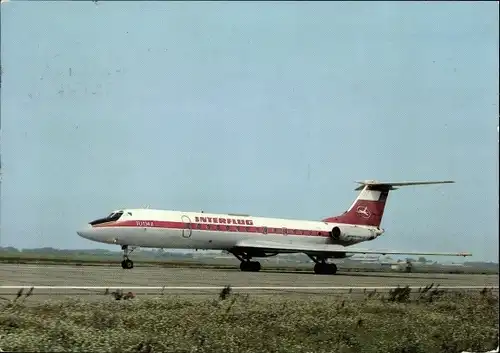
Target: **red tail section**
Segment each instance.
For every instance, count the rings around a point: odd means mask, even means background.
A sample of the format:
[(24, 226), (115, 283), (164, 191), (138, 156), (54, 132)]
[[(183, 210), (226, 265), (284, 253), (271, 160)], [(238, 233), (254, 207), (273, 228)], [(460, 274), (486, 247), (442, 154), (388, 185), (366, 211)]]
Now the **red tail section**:
[(367, 185), (362, 188), (362, 190), (354, 202), (348, 210), (341, 215), (327, 218), (323, 220), (324, 222), (350, 224), (372, 226), (379, 227), (381, 223), (388, 195), (391, 187), (386, 185)]
[(381, 223), (388, 195), (391, 190), (396, 190), (395, 186), (405, 186), (426, 185), (435, 184), (454, 183), (454, 181), (428, 181), (406, 182), (398, 182), (394, 183), (390, 182), (365, 181), (357, 183), (362, 184), (355, 190), (362, 190), (351, 206), (346, 212), (339, 216), (331, 217), (322, 220), (326, 222), (371, 226), (379, 227)]

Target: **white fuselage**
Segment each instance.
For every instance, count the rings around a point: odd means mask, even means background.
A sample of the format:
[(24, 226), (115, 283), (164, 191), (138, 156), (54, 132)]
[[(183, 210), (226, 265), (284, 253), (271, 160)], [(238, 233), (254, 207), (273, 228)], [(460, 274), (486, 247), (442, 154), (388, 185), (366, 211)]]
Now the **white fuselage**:
[[(320, 221), (309, 221), (256, 217), (244, 215), (222, 214), (211, 214), (199, 212), (187, 212), (145, 209), (125, 209), (116, 212), (123, 213), (117, 221), (108, 221), (104, 218), (101, 224), (89, 225), (85, 228), (78, 231), (79, 236), (95, 241), (110, 244), (135, 246), (153, 248), (200, 249), (229, 249), (235, 246), (240, 241), (253, 238), (288, 244), (296, 243), (315, 244), (338, 244), (346, 246), (355, 244), (374, 239), (384, 231), (375, 227), (328, 223)], [(337, 240), (332, 239), (330, 231), (337, 225), (342, 227), (346, 226), (353, 230), (349, 235)]]

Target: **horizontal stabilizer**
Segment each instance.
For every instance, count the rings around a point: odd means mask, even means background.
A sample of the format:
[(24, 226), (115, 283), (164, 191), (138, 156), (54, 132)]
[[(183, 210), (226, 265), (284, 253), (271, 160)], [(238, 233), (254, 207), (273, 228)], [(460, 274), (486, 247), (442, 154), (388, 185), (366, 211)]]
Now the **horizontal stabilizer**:
[(295, 244), (291, 242), (286, 243), (261, 240), (245, 240), (238, 242), (236, 248), (247, 249), (252, 249), (271, 252), (294, 253), (305, 253), (311, 255), (322, 255), (327, 256), (336, 253), (361, 254), (401, 255), (426, 256), (472, 256), (472, 253), (458, 252), (449, 252), (445, 253), (441, 252), (422, 252), (406, 251), (384, 250), (373, 250), (349, 248), (341, 245), (327, 244)]
[(399, 182), (381, 182), (373, 180), (367, 180), (363, 181), (357, 181), (355, 182), (361, 185), (354, 190), (362, 190), (366, 186), (382, 187), (388, 190), (393, 190), (398, 189), (395, 187), (407, 186), (426, 185), (439, 184), (443, 184), (454, 183), (454, 181), (421, 181)]

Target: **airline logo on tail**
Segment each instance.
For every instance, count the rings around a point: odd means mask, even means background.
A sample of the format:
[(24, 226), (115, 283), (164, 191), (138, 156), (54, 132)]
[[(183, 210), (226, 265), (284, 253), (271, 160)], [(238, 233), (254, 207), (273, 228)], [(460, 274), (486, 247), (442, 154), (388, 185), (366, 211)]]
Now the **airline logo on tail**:
[(358, 206), (356, 210), (356, 213), (361, 217), (365, 219), (367, 219), (371, 217), (371, 213), (369, 210), (367, 206)]

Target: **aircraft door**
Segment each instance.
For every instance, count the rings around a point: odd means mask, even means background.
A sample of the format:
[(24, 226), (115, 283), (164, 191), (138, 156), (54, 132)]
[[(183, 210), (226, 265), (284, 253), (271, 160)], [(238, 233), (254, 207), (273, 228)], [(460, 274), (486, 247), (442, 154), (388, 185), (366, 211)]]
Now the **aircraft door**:
[(190, 238), (192, 234), (192, 224), (190, 219), (187, 215), (183, 215), (181, 218), (183, 223), (182, 236), (182, 237), (186, 238)]

